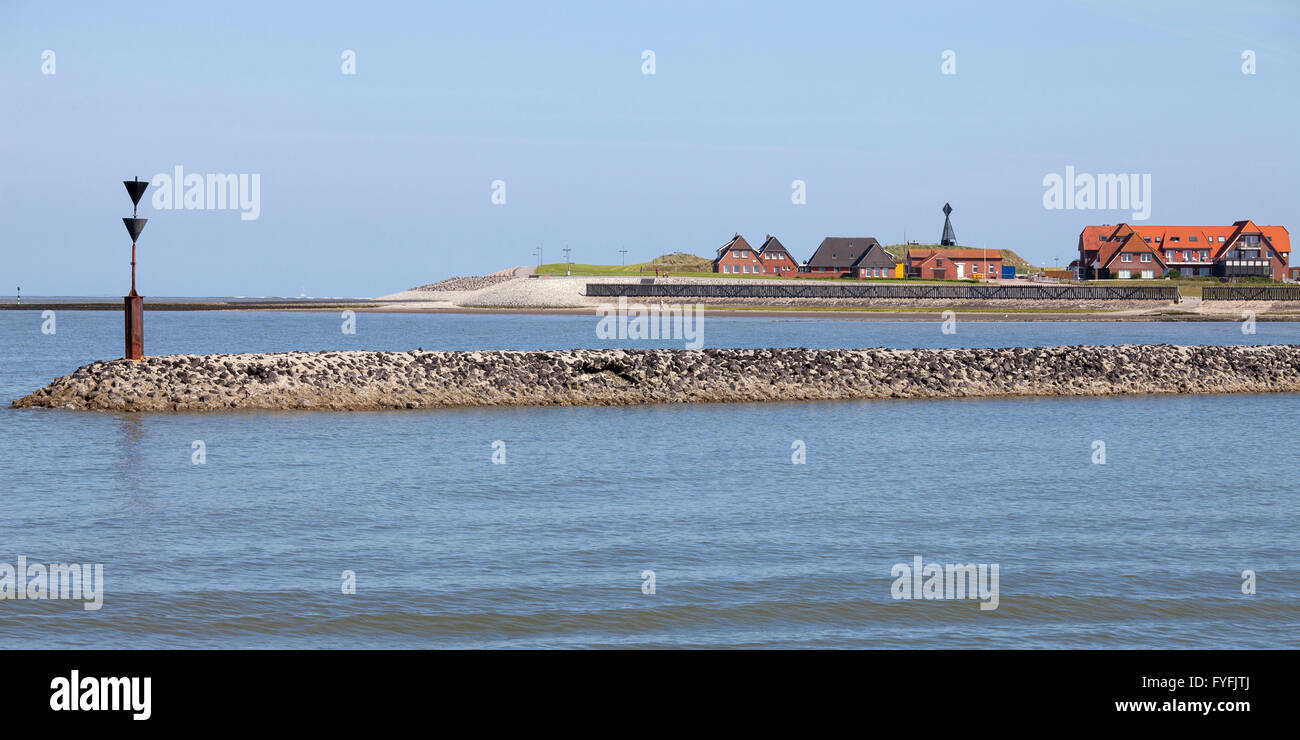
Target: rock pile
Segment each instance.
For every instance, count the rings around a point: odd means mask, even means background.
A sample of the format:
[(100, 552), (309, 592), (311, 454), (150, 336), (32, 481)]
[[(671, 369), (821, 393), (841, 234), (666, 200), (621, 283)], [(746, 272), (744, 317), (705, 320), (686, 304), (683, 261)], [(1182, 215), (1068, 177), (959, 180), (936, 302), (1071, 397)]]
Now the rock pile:
[(616, 405), (663, 403), (902, 398), (1033, 396), (1102, 396), (1136, 394), (1300, 392), (1300, 346), (1212, 346), (1126, 345), (983, 349), (758, 349), (636, 350), (344, 352), (174, 356), (92, 363), (11, 404), (16, 408), (39, 407), (124, 411), (175, 411), (241, 409), (315, 409), (360, 410), (499, 405)]
[(450, 278), (434, 283), (413, 288), (409, 291), (434, 292), (459, 291), (470, 291), (482, 289), (512, 279), (512, 275), (493, 274), (485, 276), (467, 276)]

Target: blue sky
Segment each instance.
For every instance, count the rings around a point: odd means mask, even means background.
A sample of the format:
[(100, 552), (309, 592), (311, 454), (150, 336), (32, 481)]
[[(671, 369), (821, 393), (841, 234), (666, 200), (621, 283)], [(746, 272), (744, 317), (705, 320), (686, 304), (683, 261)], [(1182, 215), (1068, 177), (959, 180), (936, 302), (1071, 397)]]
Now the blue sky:
[[(128, 3), (5, 3), (0, 9), (0, 215), (6, 227), (0, 285), (32, 295), (121, 295), (129, 286), (129, 240), (118, 219), (131, 213), (121, 179), (164, 172), (259, 174), (261, 217), (243, 221), (236, 210), (156, 210), (143, 202), (140, 215), (151, 219), (140, 241), (140, 289), (146, 295), (378, 295), (446, 277), (532, 263), (539, 243), (549, 263), (568, 245), (576, 262), (641, 261), (672, 250), (707, 255), (738, 230), (755, 244), (771, 232), (805, 260), (824, 236), (874, 236), (887, 243), (938, 240), (946, 201), (961, 243), (1016, 250), (1037, 263), (1069, 262), (1082, 225), (1124, 221), (1126, 211), (1044, 210), (1042, 178), (1069, 165), (1081, 173), (1151, 173), (1153, 223), (1227, 223), (1244, 217), (1297, 230), (1300, 5), (1283, 2), (846, 3), (675, 2), (523, 3), (315, 3), (298, 10), (267, 2), (180, 3), (134, 0)], [(790, 203), (794, 179), (806, 182), (807, 204)], [(506, 182), (506, 205), (491, 204), (493, 180)], [(943, 50), (956, 53), (956, 75), (941, 74)], [(356, 75), (340, 71), (345, 48), (356, 52)], [(1242, 74), (1242, 51), (1255, 51), (1256, 75)], [(642, 75), (642, 51), (655, 52), (655, 75)], [(42, 74), (42, 51), (55, 51), (55, 74)]]

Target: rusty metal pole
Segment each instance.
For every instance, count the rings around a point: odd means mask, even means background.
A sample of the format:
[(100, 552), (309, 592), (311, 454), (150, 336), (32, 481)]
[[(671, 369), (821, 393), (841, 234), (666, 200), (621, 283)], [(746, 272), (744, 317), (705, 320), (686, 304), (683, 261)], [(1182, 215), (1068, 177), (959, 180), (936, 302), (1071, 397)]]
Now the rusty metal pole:
[(122, 219), (132, 239), (131, 274), (131, 293), (124, 297), (125, 358), (129, 360), (143, 360), (143, 297), (138, 294), (136, 288), (136, 242), (147, 220), (138, 218), (137, 209), (139, 201), (149, 183), (138, 182), (138, 177), (133, 181), (123, 181), (133, 202), (133, 217)]

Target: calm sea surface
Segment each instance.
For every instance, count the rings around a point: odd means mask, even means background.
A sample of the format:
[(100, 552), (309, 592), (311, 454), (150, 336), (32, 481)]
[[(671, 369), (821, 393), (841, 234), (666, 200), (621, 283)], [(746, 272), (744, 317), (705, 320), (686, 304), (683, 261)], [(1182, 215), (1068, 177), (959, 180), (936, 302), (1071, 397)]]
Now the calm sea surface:
[[(517, 408), (369, 413), (251, 412), (134, 415), (0, 409), (0, 563), (103, 563), (104, 608), (86, 612), (78, 602), (0, 600), (0, 648), (17, 647), (1143, 647), (1300, 647), (1299, 395), (1069, 399), (826, 402), (605, 408)], [(358, 314), (356, 335), (342, 335), (337, 313), (147, 312), (148, 354), (345, 349), (525, 349), (615, 346), (595, 338), (593, 316)], [(1230, 323), (959, 323), (956, 335), (943, 335), (937, 322), (707, 317), (704, 346), (917, 347), (1148, 343), (1199, 344), (1300, 343), (1300, 323), (1260, 323), (1252, 336)], [(117, 312), (57, 312), (54, 334), (43, 334), (40, 312), (0, 311), (0, 400), (7, 403), (90, 361), (121, 356), (122, 318)], [(999, 565), (999, 608), (982, 612), (972, 600), (893, 600), (891, 569), (920, 555), (925, 562)], [(1242, 594), (1244, 570), (1256, 572), (1257, 594)], [(355, 572), (356, 594), (342, 594), (343, 571)], [(191, 464), (194, 441), (205, 443), (206, 464)], [(643, 572), (654, 571), (655, 594), (642, 593)], [(1093, 464), (1096, 441), (1105, 442), (1106, 464)], [(502, 442), (507, 464), (492, 464), (496, 441)], [(630, 347), (674, 346), (672, 342), (622, 342)], [(796, 447), (805, 449), (806, 465), (791, 464)]]

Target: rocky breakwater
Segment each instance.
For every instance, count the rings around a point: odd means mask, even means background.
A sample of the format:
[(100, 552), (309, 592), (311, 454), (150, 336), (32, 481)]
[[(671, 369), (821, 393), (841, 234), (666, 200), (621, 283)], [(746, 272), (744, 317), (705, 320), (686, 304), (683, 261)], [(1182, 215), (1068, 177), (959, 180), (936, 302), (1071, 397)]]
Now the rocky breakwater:
[(1130, 394), (1300, 392), (1300, 346), (1219, 347), (1215, 346), (1123, 345), (985, 349), (850, 350), (772, 349), (639, 350), (341, 352), (219, 355), (184, 355), (92, 363), (13, 403), (16, 408), (42, 407), (118, 411), (198, 411), (232, 409), (286, 409), (361, 410), (516, 405), (618, 405), (658, 403), (907, 398), (1034, 396), (1102, 396)]

